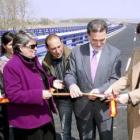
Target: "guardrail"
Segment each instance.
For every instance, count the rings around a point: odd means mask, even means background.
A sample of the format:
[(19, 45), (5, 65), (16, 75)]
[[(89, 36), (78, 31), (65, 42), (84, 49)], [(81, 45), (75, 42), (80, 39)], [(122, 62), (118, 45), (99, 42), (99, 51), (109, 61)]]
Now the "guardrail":
[[(83, 30), (87, 28), (87, 26), (71, 26), (69, 27), (59, 27), (45, 28), (30, 29), (26, 29), (29, 31), (34, 32), (37, 36), (49, 34), (53, 33), (53, 34), (66, 32), (70, 32), (79, 30)], [(2, 34), (7, 31), (7, 30), (1, 30), (0, 33), (0, 38)], [(9, 31), (13, 33), (16, 33), (18, 31), (14, 30), (8, 30)], [(112, 24), (111, 23), (107, 23), (107, 24), (109, 28)]]
[[(29, 31), (34, 32), (37, 36), (49, 34), (54, 33), (54, 34), (58, 33), (69, 32), (80, 30), (82, 30), (86, 29), (86, 26), (72, 26), (70, 27), (60, 27), (46, 28), (31, 29), (26, 29)], [(0, 32), (0, 36), (5, 32), (7, 31), (5, 30), (1, 30)], [(15, 30), (7, 30), (14, 33), (18, 32)]]
[[(57, 33), (58, 36), (60, 36), (64, 44), (70, 47), (71, 49), (74, 45), (75, 46), (79, 44), (82, 44), (87, 41), (88, 41), (88, 37), (87, 32), (85, 29), (84, 31), (78, 32), (79, 33), (73, 32), (64, 34), (60, 33)], [(44, 38), (40, 39), (37, 39), (37, 42), (41, 45), (38, 45), (37, 53), (36, 54), (40, 56), (40, 55), (44, 55), (47, 51), (46, 51), (44, 42), (43, 42), (45, 38), (47, 36), (48, 35), (44, 36)], [(111, 33), (123, 27), (123, 24), (119, 24), (119, 25), (112, 27), (109, 28), (107, 34)], [(43, 43), (40, 43), (41, 42)]]
[(71, 27), (58, 27), (48, 28), (34, 29), (27, 29), (30, 31), (34, 32), (37, 36), (42, 35), (50, 34), (53, 33), (53, 34), (66, 32), (70, 32), (79, 30), (83, 30), (86, 29), (86, 26), (75, 26)]
[[(51, 29), (50, 30), (49, 34), (52, 33), (54, 33), (61, 37), (62, 40), (64, 44), (70, 47), (76, 46), (78, 44), (82, 44), (87, 41), (88, 41), (88, 37), (87, 33), (86, 26), (76, 26), (74, 27), (62, 27), (58, 29), (59, 28), (49, 28), (47, 29)], [(36, 55), (41, 56), (39, 55), (44, 55), (46, 52), (44, 41), (44, 40), (48, 34), (44, 34), (49, 31), (49, 30), (47, 31), (46, 32), (47, 28), (45, 28), (44, 29), (45, 31), (44, 32), (43, 38), (39, 39), (37, 39), (38, 45), (39, 43)], [(107, 34), (108, 34), (123, 27), (123, 24), (119, 24), (119, 25), (113, 27), (109, 26)], [(37, 31), (36, 32), (38, 35), (43, 29), (40, 30), (41, 29), (33, 29)], [(11, 32), (16, 32), (13, 30), (11, 30)], [(61, 29), (63, 30), (60, 30)]]

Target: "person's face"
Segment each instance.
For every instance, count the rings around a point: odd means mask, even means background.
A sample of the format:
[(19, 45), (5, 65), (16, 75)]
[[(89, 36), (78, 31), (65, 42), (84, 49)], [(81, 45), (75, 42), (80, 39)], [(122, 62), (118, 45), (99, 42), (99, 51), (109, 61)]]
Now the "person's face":
[(6, 54), (12, 55), (13, 53), (12, 42), (14, 41), (10, 41), (7, 45), (3, 45), (3, 46), (6, 50)]
[(20, 46), (21, 54), (26, 57), (28, 58), (32, 58), (31, 59), (35, 57), (35, 54), (37, 50), (37, 42), (34, 40), (30, 40), (28, 44), (25, 46)]
[(101, 49), (104, 44), (105, 44), (106, 40), (106, 31), (105, 30), (101, 32), (91, 32), (89, 36), (88, 35), (91, 45), (93, 46), (97, 49)]
[(48, 47), (45, 48), (49, 51), (50, 51), (51, 55), (56, 59), (58, 59), (62, 57), (63, 53), (63, 44), (59, 38), (55, 37), (55, 38), (50, 39), (52, 40), (48, 40)]

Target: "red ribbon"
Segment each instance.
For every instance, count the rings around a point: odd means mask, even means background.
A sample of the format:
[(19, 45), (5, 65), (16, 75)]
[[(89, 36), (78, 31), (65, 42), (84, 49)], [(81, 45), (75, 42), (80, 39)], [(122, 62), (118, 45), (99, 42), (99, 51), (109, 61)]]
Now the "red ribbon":
[(8, 103), (9, 101), (10, 100), (6, 97), (2, 97), (4, 98), (0, 98), (0, 104), (3, 103)]
[(110, 103), (109, 101), (110, 111), (110, 116), (112, 117), (116, 117), (118, 113), (117, 104), (115, 100), (115, 99), (117, 96), (115, 94), (113, 95), (114, 99), (111, 99)]
[[(110, 99), (112, 100), (109, 102), (110, 111), (109, 115), (112, 117), (116, 117), (118, 113), (117, 106), (117, 104), (115, 100), (116, 96), (115, 94), (113, 95), (114, 99)], [(9, 103), (10, 102), (8, 98), (6, 97), (2, 97), (4, 98), (0, 98), (0, 104), (3, 103)], [(56, 90), (51, 88), (50, 91), (54, 96), (55, 94), (54, 91)], [(66, 95), (69, 96), (70, 96), (70, 94)], [(63, 95), (63, 94), (62, 93), (62, 95)], [(53, 94), (53, 93), (54, 93), (54, 94)]]

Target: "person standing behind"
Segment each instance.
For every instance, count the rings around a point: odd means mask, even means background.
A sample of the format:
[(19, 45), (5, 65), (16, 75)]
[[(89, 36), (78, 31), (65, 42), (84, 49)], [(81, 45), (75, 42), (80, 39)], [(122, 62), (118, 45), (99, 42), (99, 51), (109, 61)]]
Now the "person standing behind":
[[(1, 94), (5, 93), (4, 92), (3, 85), (2, 75), (3, 73), (3, 69), (6, 63), (12, 58), (13, 54), (13, 50), (12, 45), (14, 34), (10, 32), (6, 32), (2, 34), (1, 39), (1, 54), (2, 56), (0, 58), (0, 86)], [(9, 131), (9, 127), (8, 118), (7, 109), (7, 105), (5, 104), (1, 104), (0, 107), (0, 140), (13, 140), (13, 133), (12, 128), (11, 126)], [(4, 96), (3, 94), (2, 96)]]
[(35, 55), (37, 48), (36, 36), (32, 33), (24, 30), (20, 30), (20, 31), (16, 33), (14, 37), (12, 47), (13, 45), (14, 55), (5, 66), (3, 73), (3, 81), (4, 85), (5, 93), (10, 102), (7, 106), (8, 107), (9, 123), (13, 126), (14, 138), (16, 140), (51, 140), (55, 140), (55, 130), (52, 116), (51, 111), (57, 114), (57, 111), (53, 99), (52, 94), (49, 89), (53, 87), (59, 89), (65, 88), (60, 80), (55, 80), (55, 78), (47, 76), (40, 64), (36, 55)]
[[(42, 60), (42, 65), (44, 69), (47, 73), (47, 74), (51, 76), (55, 76), (57, 79), (64, 80), (65, 70), (67, 69), (69, 58), (69, 56), (71, 52), (62, 42), (60, 37), (54, 34), (51, 34), (46, 37), (45, 42), (46, 48), (48, 51), (43, 61)], [(57, 107), (59, 112), (60, 120), (62, 131), (61, 135), (62, 139), (63, 140), (71, 140), (71, 128), (72, 116), (72, 112), (73, 108), (72, 107), (72, 103), (70, 97), (56, 97), (55, 99)], [(65, 88), (62, 90), (58, 90), (56, 91), (61, 93), (63, 92), (67, 92), (67, 89)]]
[(80, 46), (75, 47), (72, 51), (69, 62), (70, 68), (66, 72), (65, 79), (65, 83), (70, 92), (72, 98), (76, 98), (74, 102), (74, 112), (76, 117), (77, 125), (79, 133), (80, 140), (94, 140), (95, 134), (94, 136), (95, 130), (95, 125), (96, 123), (99, 133), (100, 140), (113, 140), (113, 118), (109, 116), (109, 104), (101, 101), (99, 98), (92, 98), (92, 96), (86, 97), (88, 96), (83, 96), (83, 93), (104, 93), (105, 90), (120, 77), (121, 73), (120, 70), (121, 66), (120, 55), (120, 50), (106, 43), (107, 25), (105, 21), (98, 19), (89, 22), (87, 26), (87, 31), (90, 42)]
[[(126, 74), (113, 84), (106, 90), (106, 94), (108, 93), (112, 93), (112, 89), (113, 91), (113, 93), (118, 95), (119, 93), (128, 87), (130, 87), (130, 92), (123, 94), (119, 95), (116, 99), (119, 103), (123, 104), (127, 104), (127, 122), (128, 128), (129, 140), (139, 140), (140, 138), (140, 74), (140, 47), (138, 47), (133, 50), (133, 51), (130, 64), (128, 70)], [(140, 22), (137, 26), (136, 30), (138, 35), (139, 35), (140, 38)]]
[(1, 37), (1, 56), (3, 57), (0, 57), (0, 70), (3, 74), (3, 69), (6, 63), (12, 58), (13, 54), (12, 42), (13, 40), (14, 34), (10, 32), (5, 32)]

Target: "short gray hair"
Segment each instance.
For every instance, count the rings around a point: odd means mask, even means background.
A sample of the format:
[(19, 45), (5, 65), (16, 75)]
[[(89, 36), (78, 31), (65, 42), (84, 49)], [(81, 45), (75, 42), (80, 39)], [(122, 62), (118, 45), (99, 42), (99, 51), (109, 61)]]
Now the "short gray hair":
[(35, 39), (33, 40), (37, 39), (36, 35), (32, 32), (31, 32), (24, 30), (19, 30), (15, 35), (13, 39), (13, 44), (12, 42), (13, 48), (13, 50), (16, 52), (20, 52), (20, 51), (19, 47), (22, 45), (25, 46), (31, 41), (29, 40)]
[(107, 34), (108, 26), (107, 28), (107, 23), (103, 20), (99, 19), (95, 19), (95, 20), (90, 21), (87, 26), (87, 32), (89, 36), (91, 32), (101, 32), (105, 30)]

